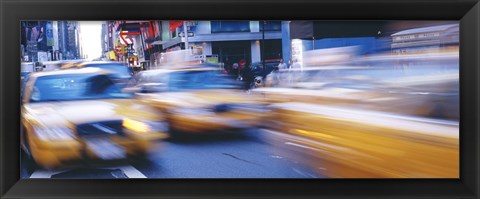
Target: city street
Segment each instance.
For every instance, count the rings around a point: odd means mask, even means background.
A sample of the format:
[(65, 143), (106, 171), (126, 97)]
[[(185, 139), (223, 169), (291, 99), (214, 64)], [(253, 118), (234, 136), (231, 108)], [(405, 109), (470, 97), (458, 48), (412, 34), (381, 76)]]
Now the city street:
[(221, 135), (213, 135), (198, 137), (198, 139), (189, 139), (160, 141), (159, 144), (164, 146), (156, 147), (155, 151), (149, 155), (147, 159), (127, 162), (119, 162), (103, 167), (101, 163), (95, 166), (73, 168), (49, 171), (37, 168), (34, 172), (27, 169), (30, 165), (22, 164), (22, 176), (28, 178), (90, 178), (94, 179), (105, 178), (218, 178), (317, 178), (321, 177), (298, 164), (287, 160), (275, 153), (274, 148), (265, 142), (260, 130), (252, 130), (241, 134)]
[(21, 146), (24, 153), (21, 162), (21, 178), (107, 179), (120, 178), (417, 178), (459, 178), (459, 162), (460, 85), (459, 76), (459, 23), (452, 21), (348, 21), (344, 22), (324, 21), (196, 21), (142, 20), (138, 21), (22, 21), (21, 50), (22, 89)]

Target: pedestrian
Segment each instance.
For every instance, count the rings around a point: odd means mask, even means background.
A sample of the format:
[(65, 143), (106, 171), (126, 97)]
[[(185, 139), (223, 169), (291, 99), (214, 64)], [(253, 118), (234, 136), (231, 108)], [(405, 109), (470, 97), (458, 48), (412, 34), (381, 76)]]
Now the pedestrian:
[(278, 66), (278, 69), (281, 70), (287, 69), (287, 65), (288, 64), (284, 63), (283, 59), (280, 59), (280, 62)]
[(254, 74), (252, 66), (246, 66), (242, 71), (242, 78), (244, 82), (244, 89), (246, 90), (250, 89), (252, 84), (254, 80)]
[(243, 80), (243, 71), (244, 71), (246, 67), (246, 63), (247, 64), (245, 59), (241, 59), (238, 64), (239, 66), (238, 71), (238, 75), (240, 80)]
[(228, 57), (227, 56), (224, 62), (224, 69), (226, 70), (227, 74), (230, 74), (231, 72), (231, 68), (232, 64)]
[(238, 79), (239, 73), (239, 67), (238, 63), (234, 63), (232, 66), (230, 74), (231, 74), (234, 79)]

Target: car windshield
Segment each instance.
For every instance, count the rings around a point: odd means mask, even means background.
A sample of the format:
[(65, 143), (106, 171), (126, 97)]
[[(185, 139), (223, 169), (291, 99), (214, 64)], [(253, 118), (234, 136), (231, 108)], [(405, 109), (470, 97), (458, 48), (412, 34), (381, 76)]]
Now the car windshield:
[(111, 75), (115, 78), (127, 79), (131, 78), (131, 72), (128, 66), (123, 65), (119, 64), (92, 64), (88, 65), (88, 64), (83, 67), (94, 67), (112, 71), (113, 72), (115, 72)]
[(70, 75), (56, 75), (39, 77), (36, 81), (31, 94), (31, 102), (61, 101), (79, 100), (100, 99), (123, 98), (130, 98), (132, 94), (122, 93), (121, 90), (105, 75), (101, 75), (91, 74), (87, 75), (81, 74), (72, 74)]
[(170, 74), (169, 79), (169, 90), (174, 91), (192, 90), (215, 89), (238, 89), (242, 86), (237, 82), (231, 79), (215, 70), (206, 70), (204, 71), (184, 71), (174, 72)]

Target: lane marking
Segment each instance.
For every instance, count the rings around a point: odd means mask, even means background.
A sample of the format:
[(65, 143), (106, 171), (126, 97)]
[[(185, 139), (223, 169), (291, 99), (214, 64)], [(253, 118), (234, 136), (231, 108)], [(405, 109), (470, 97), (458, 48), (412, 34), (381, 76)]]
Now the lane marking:
[[(137, 169), (131, 165), (124, 165), (120, 166), (109, 167), (105, 167), (91, 168), (94, 169), (107, 169), (114, 170), (118, 169), (122, 171), (128, 178), (147, 178), (146, 176)], [(75, 169), (50, 170), (38, 169), (32, 173), (29, 178), (41, 178), (45, 179), (46, 178), (52, 178), (52, 176), (61, 173), (70, 171)], [(78, 179), (83, 178), (85, 177), (80, 176), (79, 175)]]
[(70, 170), (72, 169), (55, 170), (48, 170), (38, 169), (31, 174), (29, 178), (50, 178), (54, 175), (65, 172)]
[(110, 167), (105, 169), (118, 169), (122, 170), (125, 175), (129, 178), (147, 178), (146, 176), (137, 169), (131, 165), (122, 165), (124, 166), (114, 167)]

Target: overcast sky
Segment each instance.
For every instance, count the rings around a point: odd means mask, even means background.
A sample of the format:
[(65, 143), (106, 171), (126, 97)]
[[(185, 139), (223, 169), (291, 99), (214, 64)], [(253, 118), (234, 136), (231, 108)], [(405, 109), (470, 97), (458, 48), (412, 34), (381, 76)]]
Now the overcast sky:
[(101, 57), (102, 53), (101, 42), (101, 27), (102, 21), (80, 21), (81, 35), (82, 39), (81, 44), (83, 48), (84, 53), (88, 57), (86, 58), (90, 60)]

